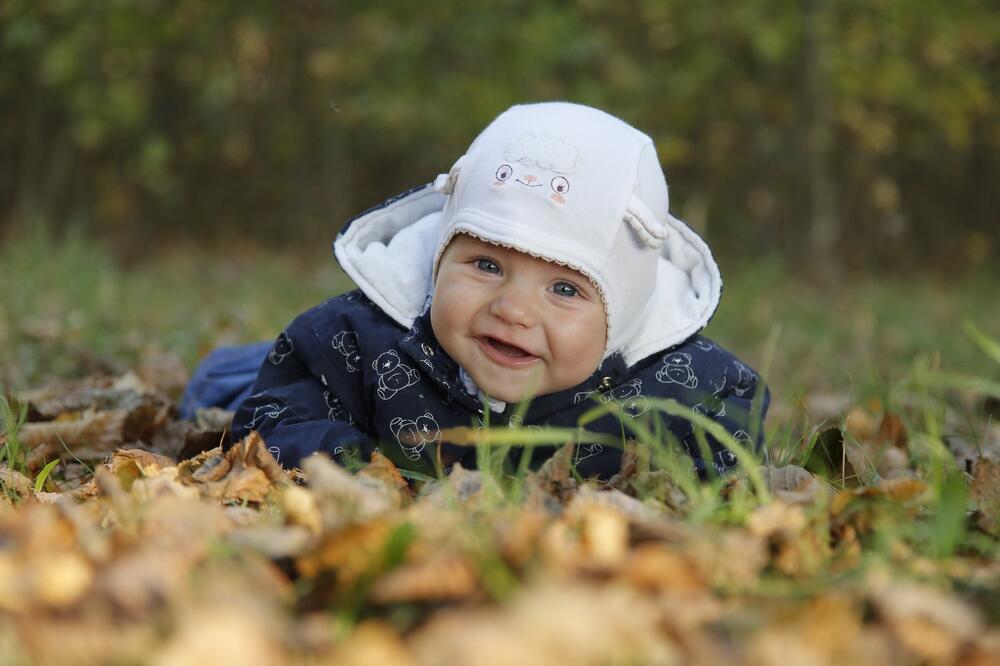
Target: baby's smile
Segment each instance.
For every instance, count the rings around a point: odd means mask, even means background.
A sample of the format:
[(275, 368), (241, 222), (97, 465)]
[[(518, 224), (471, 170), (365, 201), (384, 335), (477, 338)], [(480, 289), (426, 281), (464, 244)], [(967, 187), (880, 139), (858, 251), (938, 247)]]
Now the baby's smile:
[(522, 368), (541, 360), (540, 358), (517, 346), (502, 341), (496, 338), (487, 336), (478, 336), (477, 340), (488, 357), (499, 364), (508, 367)]

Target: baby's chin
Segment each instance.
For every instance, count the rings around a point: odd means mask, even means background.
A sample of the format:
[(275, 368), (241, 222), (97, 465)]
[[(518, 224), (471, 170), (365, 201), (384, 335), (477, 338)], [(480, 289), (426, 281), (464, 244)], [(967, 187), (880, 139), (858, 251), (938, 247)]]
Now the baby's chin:
[(513, 390), (510, 386), (500, 387), (493, 387), (492, 392), (489, 385), (482, 385), (477, 382), (477, 386), (479, 386), (480, 390), (494, 400), (499, 400), (509, 404), (517, 403), (537, 397), (539, 393), (527, 389), (519, 390)]
[(485, 376), (477, 377), (475, 372), (467, 370), (475, 383), (478, 389), (494, 400), (499, 400), (509, 404), (516, 403), (532, 399), (544, 393), (540, 388), (537, 381), (513, 381), (500, 377), (493, 377)]

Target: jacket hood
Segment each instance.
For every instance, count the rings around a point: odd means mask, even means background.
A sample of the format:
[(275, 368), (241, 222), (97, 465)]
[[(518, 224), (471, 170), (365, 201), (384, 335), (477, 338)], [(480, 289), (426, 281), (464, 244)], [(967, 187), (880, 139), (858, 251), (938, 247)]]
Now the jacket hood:
[[(401, 194), (351, 220), (334, 241), (334, 253), (342, 268), (368, 297), (396, 322), (408, 330), (423, 311), (433, 288), (433, 266), (439, 241), (441, 214), (449, 198), (429, 184)], [(681, 221), (669, 215), (667, 224), (671, 232), (661, 246), (655, 288), (632, 334), (617, 350), (629, 366), (650, 355), (681, 343), (706, 325), (718, 306), (722, 285), (718, 268), (705, 242)]]

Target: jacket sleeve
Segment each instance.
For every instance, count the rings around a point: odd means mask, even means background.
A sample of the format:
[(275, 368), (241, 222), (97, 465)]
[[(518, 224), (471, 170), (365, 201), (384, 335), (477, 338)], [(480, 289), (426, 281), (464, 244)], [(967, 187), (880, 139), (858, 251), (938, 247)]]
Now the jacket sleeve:
[(368, 457), (374, 448), (374, 440), (362, 429), (367, 411), (360, 373), (357, 368), (335, 363), (312, 326), (317, 308), (302, 315), (278, 336), (262, 364), (248, 398), (239, 406), (233, 420), (232, 435), (235, 442), (255, 430), (262, 436), (269, 450), (282, 465), (287, 468), (299, 466), (303, 458), (320, 451), (343, 463), (348, 456)]
[[(721, 389), (694, 405), (694, 411), (715, 421), (731, 434), (736, 442), (749, 451), (766, 460), (768, 456), (765, 444), (764, 421), (770, 400), (770, 393), (758, 374), (740, 361), (731, 356), (722, 368), (722, 377), (717, 381)], [(738, 461), (735, 455), (712, 436), (706, 435), (702, 443), (699, 438), (699, 429), (695, 428), (684, 438), (684, 445), (694, 462), (699, 474), (706, 475), (709, 463), (717, 474), (723, 474), (737, 466)], [(706, 453), (711, 456), (711, 461), (706, 460)]]

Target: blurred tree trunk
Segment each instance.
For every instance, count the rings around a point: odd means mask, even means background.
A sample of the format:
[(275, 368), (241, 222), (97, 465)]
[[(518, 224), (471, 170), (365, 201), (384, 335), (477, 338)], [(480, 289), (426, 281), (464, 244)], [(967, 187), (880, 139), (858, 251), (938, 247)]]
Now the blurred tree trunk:
[(802, 145), (805, 170), (806, 202), (808, 225), (808, 259), (816, 278), (827, 285), (839, 277), (840, 263), (837, 246), (840, 234), (840, 220), (836, 187), (829, 170), (833, 129), (828, 94), (828, 73), (826, 69), (823, 24), (826, 11), (821, 0), (802, 0), (802, 36), (801, 53), (804, 140)]

